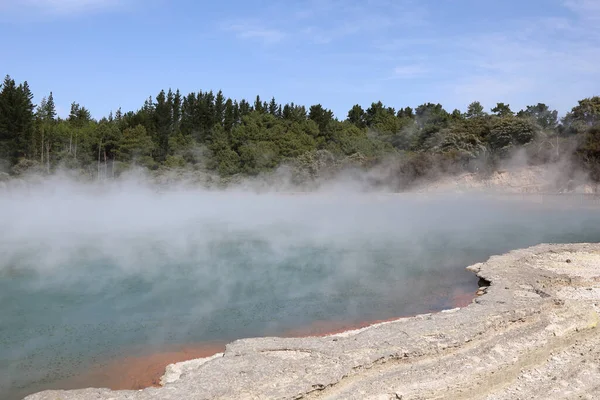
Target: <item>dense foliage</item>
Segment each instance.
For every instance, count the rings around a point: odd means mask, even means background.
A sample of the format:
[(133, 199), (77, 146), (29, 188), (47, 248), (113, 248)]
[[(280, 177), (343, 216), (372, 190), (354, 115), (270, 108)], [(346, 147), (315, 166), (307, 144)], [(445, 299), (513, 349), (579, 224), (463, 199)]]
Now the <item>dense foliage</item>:
[(358, 104), (352, 107), (344, 120), (337, 119), (330, 110), (317, 103), (308, 108), (294, 104), (279, 105), (274, 99), (265, 102), (258, 96), (251, 102), (226, 98), (222, 92), (201, 92), (183, 95), (177, 90), (160, 91), (155, 98), (149, 97), (138, 111), (123, 112), (119, 109), (105, 118), (94, 120), (86, 108), (74, 102), (66, 120), (57, 116), (52, 92), (35, 105), (27, 82), (18, 84), (7, 75), (0, 88), (0, 169), (16, 175), (28, 171), (51, 173), (57, 168), (74, 169), (99, 179), (114, 177), (131, 166), (141, 166), (150, 170), (177, 169), (209, 171), (223, 177), (236, 175), (251, 176), (274, 170), (281, 165), (290, 166), (298, 181), (306, 181), (348, 167), (368, 168), (385, 165), (387, 173), (385, 180), (400, 188), (421, 177), (465, 171), (490, 171), (518, 149), (524, 149), (532, 163), (554, 162), (563, 157), (572, 157), (580, 166), (589, 170), (593, 179), (600, 180), (600, 97), (584, 98), (560, 121), (556, 112), (541, 102), (514, 113), (507, 104), (499, 103), (487, 113), (479, 102), (471, 103), (465, 112), (458, 110), (446, 111), (441, 104), (425, 103), (413, 109), (409, 107), (397, 109), (375, 101), (366, 110)]

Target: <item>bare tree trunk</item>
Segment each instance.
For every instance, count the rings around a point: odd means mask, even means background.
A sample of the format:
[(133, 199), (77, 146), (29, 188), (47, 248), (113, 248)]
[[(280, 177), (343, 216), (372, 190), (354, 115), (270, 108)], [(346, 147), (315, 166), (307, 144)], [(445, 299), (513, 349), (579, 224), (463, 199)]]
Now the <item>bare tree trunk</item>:
[(41, 143), (41, 164), (43, 167), (44, 163), (44, 131), (42, 128)]
[(36, 137), (35, 133), (32, 134), (31, 151), (32, 149), (31, 157), (32, 159), (36, 158), (37, 154), (36, 151)]
[(47, 172), (49, 175), (50, 171), (50, 142), (49, 140), (46, 144), (47, 155), (46, 159), (47, 165)]
[(70, 155), (72, 152), (72, 142), (73, 134), (71, 130), (70, 138), (69, 147), (69, 151), (68, 151)]
[(101, 158), (101, 152), (102, 140), (100, 140), (98, 152), (98, 172), (97, 179), (100, 180), (100, 170), (101, 166), (100, 162)]
[(106, 150), (104, 150), (104, 179), (107, 179), (107, 159)]
[(78, 138), (78, 134), (76, 134), (75, 141), (74, 152), (74, 156), (76, 160), (77, 157), (77, 152)]

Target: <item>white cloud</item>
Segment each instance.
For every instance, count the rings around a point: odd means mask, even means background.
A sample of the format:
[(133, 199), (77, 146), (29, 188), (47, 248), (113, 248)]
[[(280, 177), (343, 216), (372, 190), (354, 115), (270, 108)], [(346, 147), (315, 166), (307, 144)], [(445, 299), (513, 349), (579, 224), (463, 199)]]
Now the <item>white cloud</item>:
[(276, 43), (282, 41), (286, 35), (283, 31), (265, 26), (263, 26), (259, 23), (246, 21), (244, 22), (238, 22), (225, 25), (224, 29), (235, 33), (237, 37), (244, 39), (257, 39), (267, 44)]
[(564, 3), (565, 7), (578, 14), (582, 17), (588, 19), (600, 19), (600, 2), (597, 0), (565, 0)]
[(118, 8), (124, 6), (130, 0), (0, 0), (0, 9), (12, 12), (34, 11), (45, 14), (58, 15), (68, 15), (95, 12)]
[(424, 75), (429, 72), (428, 67), (421, 65), (415, 64), (413, 65), (404, 65), (394, 68), (393, 78), (402, 79), (407, 79), (419, 77)]
[[(277, 42), (287, 38), (293, 37), (305, 43), (318, 44), (330, 44), (361, 35), (377, 35), (387, 30), (408, 29), (423, 25), (425, 20), (425, 12), (423, 8), (415, 5), (411, 0), (400, 0), (396, 1), (382, 0), (363, 1), (353, 0), (308, 0), (300, 4), (279, 3), (261, 9), (260, 13), (241, 23), (225, 23), (226, 30), (237, 31), (239, 38), (260, 37), (269, 42)], [(273, 21), (277, 21), (279, 28), (273, 28)]]
[(542, 101), (564, 113), (576, 104), (579, 99), (600, 94), (600, 71), (597, 67), (600, 63), (600, 28), (596, 21), (600, 14), (600, 1), (570, 0), (563, 3), (573, 14), (558, 18), (538, 17), (515, 21), (501, 31), (477, 36), (477, 41), (470, 37), (453, 38), (447, 44), (454, 45), (453, 52), (457, 60), (454, 68), (458, 79), (445, 85), (452, 100), (466, 104), (477, 99), (489, 107), (500, 101), (510, 103), (513, 109)]

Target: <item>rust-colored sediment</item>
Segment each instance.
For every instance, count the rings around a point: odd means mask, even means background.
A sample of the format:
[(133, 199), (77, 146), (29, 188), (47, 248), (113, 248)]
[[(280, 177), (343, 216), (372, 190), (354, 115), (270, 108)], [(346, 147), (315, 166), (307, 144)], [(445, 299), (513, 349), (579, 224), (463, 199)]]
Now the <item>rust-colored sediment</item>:
[[(148, 354), (124, 356), (104, 365), (98, 366), (82, 375), (69, 380), (68, 384), (69, 388), (96, 387), (104, 387), (116, 390), (136, 390), (149, 387), (159, 387), (160, 378), (164, 373), (167, 365), (192, 359), (208, 357), (224, 351), (226, 343), (202, 343), (164, 349), (159, 352), (153, 352)], [(354, 323), (346, 321), (315, 321), (309, 326), (284, 332), (283, 336), (290, 337), (324, 336), (362, 328), (378, 323), (396, 320), (400, 317), (381, 320), (371, 320)], [(471, 303), (476, 294), (457, 287), (444, 296), (448, 301), (449, 308), (464, 307)], [(427, 311), (423, 312), (432, 312), (436, 310)]]
[(160, 378), (165, 372), (166, 366), (172, 363), (185, 361), (212, 356), (225, 350), (225, 343), (204, 343), (202, 344), (194, 344), (164, 349), (159, 352), (137, 355), (126, 355), (104, 365), (100, 365), (81, 375), (70, 379), (67, 385), (71, 388), (96, 387), (109, 388), (113, 390), (136, 390), (151, 387), (160, 387)]

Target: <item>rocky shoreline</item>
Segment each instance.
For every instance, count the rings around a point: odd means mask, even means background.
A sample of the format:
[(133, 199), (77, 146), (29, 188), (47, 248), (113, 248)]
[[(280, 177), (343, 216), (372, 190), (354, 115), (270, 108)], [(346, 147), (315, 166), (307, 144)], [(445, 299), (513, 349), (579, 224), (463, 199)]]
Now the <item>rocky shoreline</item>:
[(378, 324), (356, 330), (323, 337), (291, 338), (259, 338), (238, 340), (227, 345), (225, 351), (212, 357), (169, 365), (161, 381), (164, 387), (130, 391), (113, 391), (106, 389), (88, 389), (68, 391), (46, 391), (27, 396), (26, 400), (117, 399), (392, 399), (414, 400), (419, 399), (592, 399), (600, 396), (600, 335), (598, 329), (600, 306), (600, 244), (544, 245), (516, 250), (469, 267), (480, 279), (480, 296), (466, 307), (433, 314), (426, 314)]

